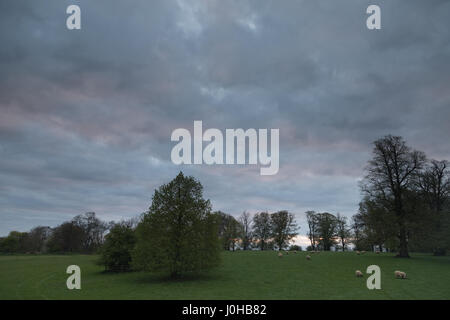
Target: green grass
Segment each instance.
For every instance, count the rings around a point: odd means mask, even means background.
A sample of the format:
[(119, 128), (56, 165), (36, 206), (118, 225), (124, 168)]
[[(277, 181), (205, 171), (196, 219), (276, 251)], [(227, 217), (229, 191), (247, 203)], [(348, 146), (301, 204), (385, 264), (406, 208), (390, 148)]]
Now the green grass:
[[(378, 254), (368, 253), (359, 256), (354, 253), (339, 253), (329, 252), (312, 255), (312, 261), (305, 260), (306, 252), (294, 254), (278, 258), (276, 252), (224, 252), (222, 267), (206, 274), (187, 277), (177, 281), (169, 280), (161, 275), (138, 272), (133, 272), (121, 274), (103, 273), (103, 268), (95, 264), (97, 256), (77, 255), (40, 255), (0, 256), (0, 299), (251, 299), (255, 300), (262, 299), (450, 299), (450, 257), (434, 257), (430, 255), (413, 254), (411, 259), (394, 258), (392, 254)], [(380, 266), (382, 275), (381, 282), (382, 290), (367, 290), (366, 285), (366, 267), (373, 264)], [(68, 276), (65, 271), (70, 264), (80, 265), (82, 275), (81, 290), (68, 290), (65, 283)], [(409, 278), (404, 280), (395, 279), (393, 274), (395, 270), (405, 271)], [(354, 272), (358, 269), (364, 272), (364, 278), (356, 278)]]

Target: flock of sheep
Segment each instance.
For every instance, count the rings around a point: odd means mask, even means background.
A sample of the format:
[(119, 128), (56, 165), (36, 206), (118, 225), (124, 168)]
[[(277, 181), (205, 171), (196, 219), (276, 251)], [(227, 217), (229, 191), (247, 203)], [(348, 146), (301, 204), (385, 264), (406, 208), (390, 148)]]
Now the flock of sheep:
[[(402, 271), (398, 271), (398, 270), (394, 272), (395, 278), (402, 279), (406, 279), (407, 277), (406, 273)], [(311, 260), (311, 258), (310, 254), (312, 254), (316, 253), (317, 254), (321, 252), (319, 251), (310, 251), (308, 255), (306, 257), (307, 260)], [(356, 270), (355, 273), (356, 277), (363, 277), (363, 273), (359, 270)], [(357, 256), (358, 255), (367, 253), (365, 252), (367, 251), (356, 251)], [(279, 251), (278, 256), (279, 258), (283, 257), (283, 253)], [(290, 253), (288, 251), (284, 251), (284, 254), (287, 255)], [(297, 250), (291, 251), (296, 254), (298, 252), (296, 251)], [(376, 251), (376, 254), (379, 254), (380, 252), (381, 251)]]

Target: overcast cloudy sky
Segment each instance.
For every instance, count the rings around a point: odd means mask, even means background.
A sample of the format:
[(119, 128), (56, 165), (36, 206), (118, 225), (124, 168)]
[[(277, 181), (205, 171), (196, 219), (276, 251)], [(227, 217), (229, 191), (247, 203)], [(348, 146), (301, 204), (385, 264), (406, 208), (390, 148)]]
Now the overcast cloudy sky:
[[(450, 1), (441, 0), (367, 1), (358, 0), (296, 1), (236, 1), (53, 0), (1, 0), (0, 9), (0, 237), (13, 230), (25, 231), (36, 225), (56, 225), (81, 213), (94, 210), (104, 220), (118, 220), (139, 214), (149, 207), (154, 189), (173, 178), (180, 170), (199, 179), (205, 187), (205, 196), (212, 201), (213, 208), (238, 216), (243, 210), (254, 212), (287, 209), (297, 215), (302, 234), (306, 233), (303, 213), (307, 210), (338, 212), (350, 216), (357, 211), (360, 194), (358, 184), (370, 155), (372, 141), (387, 134), (401, 135), (414, 147), (437, 159), (450, 159)], [(258, 166), (175, 166), (170, 159), (172, 131), (177, 128), (193, 129), (193, 120), (202, 120), (204, 128), (280, 128), (280, 171), (275, 176), (260, 176)], [(366, 9), (369, 4), (379, 4), (382, 11), (382, 30), (370, 31), (366, 28)], [(66, 7), (77, 3), (82, 9), (82, 30), (66, 30)]]

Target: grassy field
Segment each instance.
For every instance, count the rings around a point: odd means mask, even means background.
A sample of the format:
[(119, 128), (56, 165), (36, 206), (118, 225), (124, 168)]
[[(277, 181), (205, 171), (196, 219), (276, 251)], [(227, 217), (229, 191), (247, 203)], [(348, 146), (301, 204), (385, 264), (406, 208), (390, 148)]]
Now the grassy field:
[[(428, 255), (413, 254), (411, 259), (399, 259), (390, 254), (379, 254), (368, 253), (359, 256), (354, 253), (336, 253), (330, 252), (313, 255), (310, 261), (305, 260), (306, 252), (294, 254), (278, 258), (275, 252), (241, 252), (223, 252), (223, 262), (220, 268), (201, 276), (192, 276), (176, 281), (169, 280), (162, 275), (137, 272), (121, 274), (103, 273), (103, 268), (95, 264), (97, 256), (77, 255), (46, 255), (0, 256), (0, 299), (256, 299), (445, 299), (450, 299), (450, 257), (435, 257)], [(82, 275), (82, 290), (67, 290), (66, 285), (66, 267), (72, 264), (80, 265)], [(367, 290), (365, 269), (372, 264), (380, 266), (382, 274), (381, 283), (382, 290)], [(395, 270), (405, 271), (409, 278), (404, 280), (395, 279), (393, 274)], [(364, 278), (356, 278), (354, 272), (357, 268), (365, 273)]]

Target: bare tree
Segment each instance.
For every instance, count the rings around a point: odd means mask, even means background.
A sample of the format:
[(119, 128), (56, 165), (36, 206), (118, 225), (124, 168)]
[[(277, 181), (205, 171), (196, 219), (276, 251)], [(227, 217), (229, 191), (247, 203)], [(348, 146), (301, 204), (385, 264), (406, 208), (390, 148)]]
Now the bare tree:
[(408, 248), (408, 220), (412, 214), (407, 208), (406, 198), (409, 190), (413, 189), (415, 181), (414, 179), (425, 164), (426, 158), (423, 152), (412, 150), (401, 137), (388, 135), (374, 142), (373, 159), (369, 161), (367, 168), (367, 173), (361, 186), (363, 191), (371, 198), (374, 199), (385, 206), (387, 211), (395, 215), (397, 223), (397, 227), (399, 243), (399, 257), (409, 257)]
[(311, 245), (312, 250), (316, 250), (317, 230), (317, 221), (316, 212), (314, 211), (305, 211), (309, 230), (308, 235)]
[(337, 236), (338, 236), (342, 247), (342, 251), (346, 251), (345, 250), (349, 241), (350, 235), (350, 229), (348, 226), (347, 221), (347, 217), (343, 216), (338, 213), (336, 219), (336, 224), (337, 222), (336, 229)]
[(248, 250), (249, 247), (252, 239), (252, 221), (250, 213), (244, 211), (240, 217), (239, 216), (239, 221), (242, 227), (242, 244), (243, 250)]

